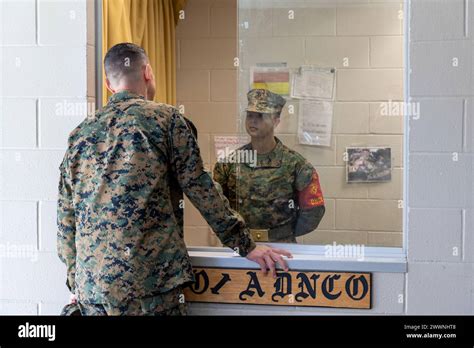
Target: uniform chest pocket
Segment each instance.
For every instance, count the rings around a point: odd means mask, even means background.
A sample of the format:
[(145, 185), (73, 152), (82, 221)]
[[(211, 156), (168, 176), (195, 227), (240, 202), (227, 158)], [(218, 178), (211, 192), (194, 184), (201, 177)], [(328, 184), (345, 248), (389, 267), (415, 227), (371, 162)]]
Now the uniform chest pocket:
[(291, 178), (287, 177), (274, 177), (264, 178), (265, 177), (256, 180), (252, 183), (250, 192), (249, 193), (252, 198), (259, 200), (272, 201), (276, 200), (281, 201), (287, 201), (293, 197), (293, 189), (292, 182)]

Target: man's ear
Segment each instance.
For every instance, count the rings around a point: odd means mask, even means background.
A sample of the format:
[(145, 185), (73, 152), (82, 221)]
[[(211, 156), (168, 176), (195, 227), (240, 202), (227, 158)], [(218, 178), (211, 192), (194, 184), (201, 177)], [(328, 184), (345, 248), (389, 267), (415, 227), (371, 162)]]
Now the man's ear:
[(150, 64), (146, 64), (144, 71), (144, 75), (145, 81), (149, 81), (154, 79), (153, 70)]
[(111, 84), (108, 78), (106, 78), (106, 86), (109, 91), (113, 94), (115, 94), (115, 90), (111, 87)]
[(280, 121), (280, 117), (279, 115), (275, 115), (274, 118), (274, 128), (275, 128), (279, 125)]

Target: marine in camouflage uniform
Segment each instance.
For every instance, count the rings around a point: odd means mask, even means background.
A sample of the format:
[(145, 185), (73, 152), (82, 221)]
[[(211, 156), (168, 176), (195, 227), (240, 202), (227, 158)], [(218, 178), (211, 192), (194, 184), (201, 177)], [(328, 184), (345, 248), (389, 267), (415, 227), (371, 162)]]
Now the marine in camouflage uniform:
[(171, 196), (173, 177), (193, 204), (197, 207), (224, 245), (238, 251), (244, 257), (256, 246), (240, 215), (231, 209), (216, 188), (209, 174), (205, 172), (197, 143), (182, 115), (174, 107), (145, 100), (142, 96), (124, 90), (110, 97), (109, 103), (92, 118), (87, 118), (70, 134), (66, 153), (60, 167), (60, 176), (58, 206), (58, 255), (67, 267), (67, 286), (76, 296), (82, 314), (134, 315), (151, 314), (183, 314), (187, 310), (181, 301), (182, 288), (195, 280), (179, 220), (175, 215), (176, 207)]
[[(214, 169), (214, 178), (222, 187), (225, 196), (229, 199), (231, 207), (237, 210), (244, 218), (251, 231), (255, 241), (266, 241), (284, 243), (296, 243), (296, 237), (309, 233), (317, 228), (325, 212), (324, 200), (317, 171), (303, 156), (285, 146), (279, 139), (275, 138), (276, 146), (268, 153), (257, 155), (257, 161), (255, 166), (251, 163), (234, 163), (225, 160), (217, 163)], [(264, 117), (279, 117), (282, 109), (286, 102), (284, 98), (267, 90), (258, 89), (248, 92), (248, 104), (247, 113), (259, 113)], [(236, 150), (238, 151), (253, 151), (252, 142)], [(273, 127), (269, 136), (273, 137)]]

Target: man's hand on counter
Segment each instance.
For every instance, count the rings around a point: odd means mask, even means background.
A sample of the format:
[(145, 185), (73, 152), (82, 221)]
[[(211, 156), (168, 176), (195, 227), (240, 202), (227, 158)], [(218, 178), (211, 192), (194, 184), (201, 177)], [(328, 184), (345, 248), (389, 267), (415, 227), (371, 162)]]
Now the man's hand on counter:
[(274, 278), (276, 278), (276, 262), (287, 272), (288, 270), (288, 266), (282, 255), (292, 259), (292, 254), (286, 250), (273, 248), (263, 245), (257, 245), (255, 249), (250, 252), (246, 257), (248, 259), (259, 264), (262, 271), (266, 276), (269, 270), (271, 271)]

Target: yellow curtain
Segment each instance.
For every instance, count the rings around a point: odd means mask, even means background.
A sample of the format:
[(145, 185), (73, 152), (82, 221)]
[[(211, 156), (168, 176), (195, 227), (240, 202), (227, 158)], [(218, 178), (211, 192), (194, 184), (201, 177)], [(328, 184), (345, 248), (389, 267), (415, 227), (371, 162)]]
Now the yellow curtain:
[[(129, 42), (137, 44), (145, 49), (149, 57), (151, 65), (155, 74), (157, 91), (155, 100), (173, 105), (176, 103), (176, 61), (175, 30), (179, 17), (179, 13), (186, 6), (186, 0), (103, 0), (103, 7), (102, 50), (103, 54), (102, 61), (108, 49), (121, 42)], [(103, 80), (103, 104), (106, 104), (110, 94), (106, 87), (104, 73)]]

